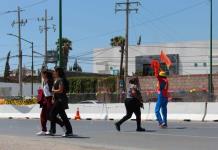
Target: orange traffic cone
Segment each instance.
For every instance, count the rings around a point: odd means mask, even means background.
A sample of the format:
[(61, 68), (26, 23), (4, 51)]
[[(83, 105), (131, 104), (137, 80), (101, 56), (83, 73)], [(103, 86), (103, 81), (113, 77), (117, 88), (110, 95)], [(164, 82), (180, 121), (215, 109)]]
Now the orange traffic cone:
[(76, 114), (74, 118), (76, 120), (81, 120), (79, 109), (78, 107), (77, 110)]

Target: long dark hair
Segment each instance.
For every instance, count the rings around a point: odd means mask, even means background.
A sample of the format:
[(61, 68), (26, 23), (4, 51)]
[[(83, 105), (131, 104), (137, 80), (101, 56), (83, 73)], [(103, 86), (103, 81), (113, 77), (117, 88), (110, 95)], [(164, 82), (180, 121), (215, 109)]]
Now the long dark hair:
[(43, 74), (46, 76), (48, 85), (49, 87), (49, 91), (52, 92), (52, 88), (54, 83), (53, 74), (52, 76), (52, 71), (48, 70), (43, 70), (42, 73)]
[(69, 83), (67, 79), (64, 71), (63, 68), (59, 67), (55, 67), (55, 71), (58, 75), (60, 79), (61, 78), (63, 82), (64, 88), (64, 92), (67, 93), (69, 92)]

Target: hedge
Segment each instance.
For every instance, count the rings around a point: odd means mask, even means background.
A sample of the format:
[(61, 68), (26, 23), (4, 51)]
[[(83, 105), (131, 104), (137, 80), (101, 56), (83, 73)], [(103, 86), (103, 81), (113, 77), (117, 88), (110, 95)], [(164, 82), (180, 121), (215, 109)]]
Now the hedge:
[(70, 93), (95, 93), (100, 90), (104, 88), (110, 90), (111, 92), (115, 92), (116, 90), (116, 77), (109, 77), (105, 78), (101, 77), (70, 77), (72, 78), (68, 78), (70, 86)]

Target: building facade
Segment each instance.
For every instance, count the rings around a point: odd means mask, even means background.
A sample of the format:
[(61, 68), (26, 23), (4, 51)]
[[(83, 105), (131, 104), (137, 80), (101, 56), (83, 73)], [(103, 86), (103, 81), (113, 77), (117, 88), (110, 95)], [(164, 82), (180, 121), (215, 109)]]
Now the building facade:
[[(144, 75), (153, 75), (151, 67), (150, 69), (150, 64), (152, 60), (160, 60), (159, 55), (160, 57), (161, 50), (167, 54), (171, 60), (173, 65), (168, 70), (164, 64), (160, 62), (161, 68), (166, 70), (170, 75), (177, 74), (181, 75), (202, 74), (208, 74), (210, 69), (210, 48), (209, 41), (192, 41), (190, 42), (164, 43), (158, 44), (152, 44), (136, 46), (129, 46), (128, 72), (129, 75), (132, 75), (132, 73), (136, 73)], [(107, 48), (94, 49), (93, 56), (93, 73), (109, 74), (113, 74), (115, 75), (119, 73), (120, 67), (120, 60), (121, 58), (120, 47), (113, 47)], [(213, 73), (218, 73), (218, 40), (213, 40)], [(125, 58), (123, 62), (125, 63)]]

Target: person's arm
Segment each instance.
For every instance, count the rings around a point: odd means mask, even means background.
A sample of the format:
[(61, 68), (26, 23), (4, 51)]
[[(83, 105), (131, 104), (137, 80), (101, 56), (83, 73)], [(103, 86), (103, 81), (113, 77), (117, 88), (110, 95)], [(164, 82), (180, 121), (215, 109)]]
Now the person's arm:
[(52, 92), (55, 93), (63, 93), (64, 91), (64, 87), (62, 82), (60, 80), (58, 89), (54, 89), (54, 88), (53, 86)]

